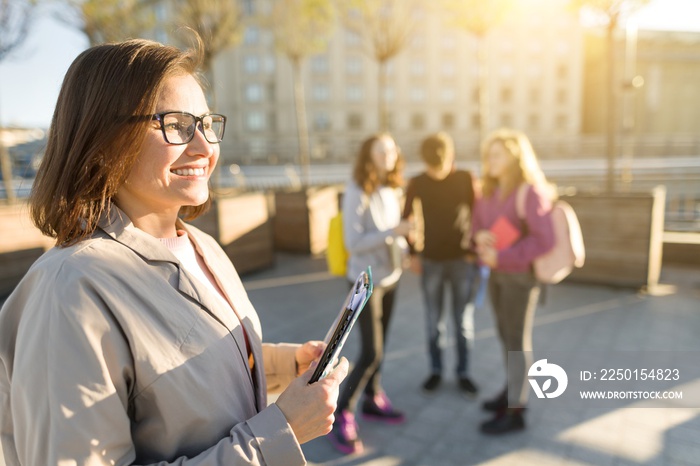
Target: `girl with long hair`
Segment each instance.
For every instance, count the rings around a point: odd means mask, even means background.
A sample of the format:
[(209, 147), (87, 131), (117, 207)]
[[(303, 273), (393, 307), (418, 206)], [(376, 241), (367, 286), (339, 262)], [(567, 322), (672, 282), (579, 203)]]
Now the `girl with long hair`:
[(404, 415), (393, 407), (382, 387), (380, 372), (389, 324), (392, 316), (396, 292), (403, 266), (402, 256), (408, 250), (405, 238), (409, 231), (409, 221), (401, 221), (401, 195), (403, 160), (394, 139), (387, 133), (372, 135), (362, 143), (355, 163), (352, 180), (347, 183), (342, 204), (344, 241), (350, 255), (347, 276), (350, 286), (361, 271), (371, 266), (375, 285), (373, 293), (367, 305), (358, 318), (361, 340), (360, 355), (340, 393), (333, 431), (329, 435), (329, 439), (338, 450), (346, 454), (362, 452), (363, 448), (355, 418), (355, 412), (359, 397), (364, 393), (362, 415), (367, 419), (396, 424), (404, 421)]
[[(554, 246), (554, 232), (549, 214), (553, 195), (538, 162), (530, 141), (524, 133), (510, 129), (500, 129), (487, 136), (482, 145), (482, 197), (475, 205), (473, 223), (474, 238), (480, 262), (491, 268), (489, 283), (489, 296), (504, 354), (504, 360), (508, 369), (507, 386), (499, 395), (483, 404), (485, 410), (495, 412), (495, 416), (481, 425), (482, 433), (499, 434), (525, 428), (524, 415), (528, 393), (527, 370), (531, 364), (532, 338), (532, 324), (541, 289), (532, 271), (533, 260)], [(508, 229), (516, 233), (510, 235), (518, 238), (509, 245), (499, 238)], [(519, 195), (524, 197), (522, 213), (517, 205)], [(496, 225), (507, 224), (511, 227), (498, 229)]]

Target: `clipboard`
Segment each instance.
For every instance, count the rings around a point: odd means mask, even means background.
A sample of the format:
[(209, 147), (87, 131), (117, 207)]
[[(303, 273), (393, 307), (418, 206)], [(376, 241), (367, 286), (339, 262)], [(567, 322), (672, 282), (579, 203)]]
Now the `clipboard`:
[(373, 291), (373, 284), (371, 270), (369, 266), (366, 271), (361, 272), (356, 280), (354, 285), (349, 292), (339, 313), (325, 336), (324, 341), (327, 345), (309, 382), (310, 385), (327, 376), (332, 369), (339, 356), (343, 346), (351, 330)]

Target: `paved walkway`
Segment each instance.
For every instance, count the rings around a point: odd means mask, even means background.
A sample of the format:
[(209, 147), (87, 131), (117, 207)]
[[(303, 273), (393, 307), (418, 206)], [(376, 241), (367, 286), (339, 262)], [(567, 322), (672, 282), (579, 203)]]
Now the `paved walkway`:
[[(364, 455), (342, 456), (333, 449), (324, 437), (302, 446), (311, 465), (431, 466), (496, 465), (590, 465), (601, 466), (614, 465), (683, 466), (700, 464), (700, 403), (687, 408), (644, 408), (646, 402), (631, 402), (617, 408), (584, 408), (572, 403), (570, 409), (549, 409), (547, 403), (531, 403), (527, 416), (528, 427), (525, 431), (497, 438), (485, 437), (478, 432), (478, 424), (487, 417), (479, 408), (481, 400), (494, 394), (501, 388), (504, 378), (501, 350), (495, 334), (488, 304), (476, 314), (472, 374), (481, 391), (479, 400), (469, 401), (458, 395), (455, 381), (447, 373), (441, 391), (429, 397), (420, 393), (420, 384), (427, 374), (427, 361), (420, 290), (416, 276), (407, 272), (400, 286), (396, 313), (390, 332), (387, 355), (383, 371), (385, 388), (396, 406), (406, 411), (408, 421), (401, 426), (383, 426), (360, 420), (361, 434), (365, 444)], [(700, 394), (699, 365), (686, 356), (700, 350), (700, 267), (690, 269), (663, 269), (662, 281), (671, 285), (664, 296), (640, 295), (633, 290), (565, 283), (550, 288), (545, 304), (538, 310), (535, 322), (534, 346), (537, 359), (556, 352), (614, 351), (675, 351), (683, 372), (697, 374), (682, 379), (686, 393)], [(301, 342), (311, 339), (322, 339), (346, 292), (345, 280), (327, 275), (323, 258), (278, 253), (274, 268), (243, 277), (245, 284), (262, 320), (265, 340)], [(352, 334), (343, 353), (353, 360), (357, 350), (357, 333)], [(446, 367), (453, 367), (454, 360), (450, 346), (446, 354)]]
[[(423, 395), (419, 388), (428, 371), (422, 305), (417, 277), (409, 272), (402, 278), (395, 317), (391, 327), (383, 375), (384, 386), (396, 406), (406, 411), (408, 421), (401, 426), (386, 426), (359, 420), (365, 450), (363, 455), (341, 456), (324, 437), (302, 446), (308, 459), (314, 465), (430, 466), (465, 465), (700, 465), (700, 402), (685, 408), (644, 408), (649, 404), (642, 401), (626, 402), (611, 408), (582, 406), (583, 401), (565, 408), (549, 409), (545, 399), (532, 402), (527, 414), (528, 428), (523, 432), (495, 438), (480, 435), (477, 424), (488, 417), (480, 408), (480, 401), (498, 392), (505, 378), (501, 354), (488, 304), (476, 313), (472, 374), (481, 391), (478, 401), (468, 401), (459, 395), (455, 381), (448, 372), (440, 391), (432, 396)], [(681, 380), (686, 395), (700, 396), (700, 370), (695, 367), (700, 348), (700, 269), (665, 268), (661, 281), (672, 286), (661, 287), (659, 296), (641, 295), (634, 290), (566, 283), (549, 288), (546, 302), (537, 310), (533, 343), (536, 358), (593, 351), (611, 353), (643, 351), (673, 351), (684, 376)], [(327, 275), (323, 258), (280, 254), (273, 269), (243, 277), (251, 298), (261, 316), (265, 341), (302, 341), (322, 338), (345, 293), (345, 281)], [(358, 338), (353, 332), (343, 353), (352, 361), (356, 355)], [(446, 354), (446, 368), (455, 366), (451, 346)]]

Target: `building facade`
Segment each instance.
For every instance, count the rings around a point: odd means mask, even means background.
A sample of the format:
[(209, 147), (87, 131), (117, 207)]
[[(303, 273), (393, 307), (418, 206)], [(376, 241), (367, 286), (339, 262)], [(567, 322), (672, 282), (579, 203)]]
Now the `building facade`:
[[(455, 140), (459, 161), (478, 161), (479, 132), (477, 47), (485, 47), (487, 52), (489, 118), (485, 130), (507, 125), (523, 130), (530, 135), (539, 153), (545, 157), (559, 158), (573, 156), (581, 132), (583, 59), (583, 34), (576, 15), (566, 8), (566, 0), (529, 0), (530, 8), (521, 10), (492, 31), (479, 43), (476, 37), (456, 27), (444, 13), (436, 9), (421, 11), (421, 20), (403, 51), (389, 62), (384, 97), (387, 107), (389, 128), (409, 160), (418, 160), (417, 145), (427, 134), (442, 130), (449, 132)], [(240, 45), (220, 55), (215, 64), (213, 84), (217, 110), (228, 115), (226, 143), (222, 149), (224, 163), (253, 164), (295, 163), (298, 149), (291, 66), (285, 56), (276, 52), (271, 32), (256, 26), (248, 26)], [(338, 24), (325, 52), (306, 58), (303, 71), (311, 159), (316, 163), (344, 163), (353, 159), (361, 141), (379, 130), (378, 103), (378, 65), (363, 46), (361, 37)]]

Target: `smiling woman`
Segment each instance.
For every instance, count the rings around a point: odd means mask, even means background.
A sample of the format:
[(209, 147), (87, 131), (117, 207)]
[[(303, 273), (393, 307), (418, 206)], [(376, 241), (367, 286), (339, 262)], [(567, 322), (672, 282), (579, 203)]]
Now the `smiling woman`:
[[(178, 464), (285, 465), (306, 464), (300, 445), (331, 430), (339, 384), (348, 372), (345, 358), (326, 379), (310, 385), (311, 364), (324, 350), (321, 341), (298, 344), (262, 344), (260, 322), (233, 265), (214, 239), (181, 219), (193, 219), (207, 210), (210, 199), (208, 182), (218, 160), (226, 117), (211, 113), (197, 75), (202, 47), (186, 52), (143, 39), (95, 46), (82, 53), (69, 68), (59, 96), (46, 147), (30, 199), (31, 218), (43, 233), (56, 239), (56, 245), (35, 262), (0, 310), (0, 415), (4, 455), (9, 465), (94, 464)], [(267, 391), (282, 391), (275, 403), (268, 404)]]

